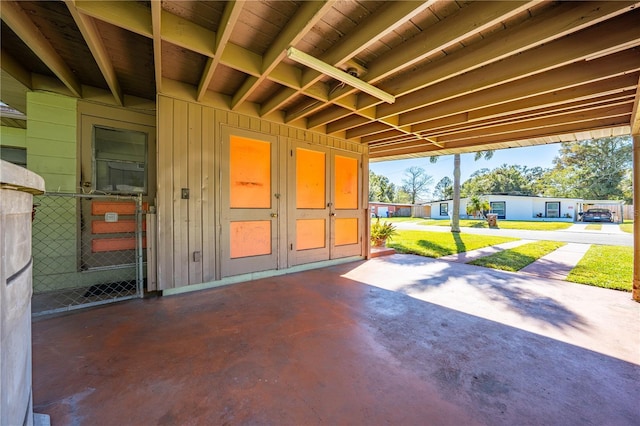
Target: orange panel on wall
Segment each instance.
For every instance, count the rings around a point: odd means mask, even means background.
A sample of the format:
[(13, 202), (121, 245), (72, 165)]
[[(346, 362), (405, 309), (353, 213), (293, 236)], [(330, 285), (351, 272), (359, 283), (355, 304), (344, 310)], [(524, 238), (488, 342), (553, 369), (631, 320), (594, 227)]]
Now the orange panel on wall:
[(357, 159), (353, 158), (336, 155), (335, 158), (334, 184), (335, 196), (335, 209), (358, 209), (358, 163)]
[(271, 143), (232, 135), (230, 139), (230, 189), (230, 208), (271, 208)]
[[(110, 212), (118, 213), (120, 215), (135, 215), (135, 202), (131, 201), (92, 201), (91, 206), (91, 215), (103, 215)], [(148, 203), (144, 202), (142, 206), (144, 211), (148, 211)]]
[[(135, 237), (131, 237), (127, 238), (116, 238), (94, 239), (91, 241), (92, 253), (105, 252), (127, 250), (134, 250), (136, 245)], [(146, 249), (146, 237), (143, 237), (142, 243), (142, 247)]]
[(320, 209), (325, 207), (325, 153), (316, 151), (298, 148), (296, 151), (296, 208), (303, 209)]
[(335, 221), (335, 246), (345, 245), (350, 244), (358, 244), (358, 218), (336, 218)]
[[(120, 220), (117, 222), (111, 222), (99, 221), (95, 220), (91, 222), (91, 226), (92, 234), (99, 234), (122, 233), (134, 233), (136, 229), (136, 224), (134, 220)], [(142, 225), (142, 230), (146, 232), (146, 221), (143, 221), (141, 225)]]
[(325, 219), (301, 219), (296, 221), (296, 250), (302, 250), (320, 248), (325, 247)]
[(230, 223), (230, 258), (238, 258), (271, 254), (271, 221), (236, 221)]

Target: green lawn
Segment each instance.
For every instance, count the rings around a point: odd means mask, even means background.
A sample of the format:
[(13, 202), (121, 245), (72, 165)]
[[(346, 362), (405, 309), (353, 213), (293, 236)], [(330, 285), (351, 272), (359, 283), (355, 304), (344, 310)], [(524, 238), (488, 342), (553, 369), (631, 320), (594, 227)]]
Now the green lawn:
[(565, 243), (550, 241), (535, 241), (515, 248), (501, 251), (492, 255), (480, 258), (469, 263), (474, 265), (515, 272), (525, 267), (531, 263), (551, 252), (565, 245)]
[(628, 247), (593, 245), (578, 264), (571, 272), (567, 278), (567, 281), (591, 285), (605, 288), (628, 291), (632, 291), (633, 267), (633, 247)]
[[(498, 220), (498, 228), (505, 229), (534, 230), (556, 230), (567, 229), (574, 224), (572, 222), (534, 221), (514, 221)], [(459, 221), (461, 227), (488, 228), (487, 220), (477, 220), (463, 219)], [(420, 224), (427, 225), (450, 226), (450, 220), (424, 220), (420, 222)]]
[(619, 225), (622, 231), (625, 232), (629, 233), (633, 233), (633, 222), (624, 221), (624, 223)]
[(454, 233), (419, 231), (399, 230), (392, 240), (387, 243), (387, 246), (395, 249), (401, 253), (408, 253), (437, 258), (443, 256), (477, 249), (506, 242), (517, 240), (516, 238), (485, 236), (460, 233), (461, 234)]
[(595, 230), (600, 231), (602, 228), (602, 224), (590, 224), (585, 227), (586, 230)]

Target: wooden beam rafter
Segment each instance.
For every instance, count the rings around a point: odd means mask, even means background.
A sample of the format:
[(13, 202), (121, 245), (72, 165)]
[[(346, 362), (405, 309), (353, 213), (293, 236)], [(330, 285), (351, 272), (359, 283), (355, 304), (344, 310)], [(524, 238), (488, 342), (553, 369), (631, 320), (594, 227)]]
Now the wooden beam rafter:
[(221, 20), (221, 27), (216, 34), (214, 50), (215, 54), (213, 57), (209, 57), (199, 84), (197, 92), (197, 100), (201, 101), (205, 94), (216, 69), (220, 63), (221, 57), (229, 41), (232, 32), (243, 8), (245, 4), (245, 0), (240, 0), (233, 2), (227, 2)]
[(160, 0), (151, 0), (152, 35), (154, 58), (154, 71), (156, 87), (156, 93), (162, 93), (162, 54), (161, 23), (162, 5)]
[(22, 9), (17, 2), (11, 1), (3, 1), (0, 10), (0, 16), (3, 22), (8, 25), (11, 29), (43, 62), (70, 91), (75, 97), (81, 97), (82, 91), (81, 84), (73, 72), (54, 48)]
[(124, 97), (113, 65), (105, 46), (92, 18), (81, 13), (75, 6), (73, 0), (64, 0), (70, 13), (79, 29), (101, 72), (118, 106), (124, 105)]

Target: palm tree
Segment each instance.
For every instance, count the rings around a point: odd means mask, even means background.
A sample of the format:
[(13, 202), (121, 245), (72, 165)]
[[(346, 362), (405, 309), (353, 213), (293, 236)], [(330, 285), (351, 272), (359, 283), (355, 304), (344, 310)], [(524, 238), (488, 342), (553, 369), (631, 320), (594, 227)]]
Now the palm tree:
[(484, 217), (484, 212), (490, 210), (490, 203), (485, 199), (478, 195), (474, 195), (470, 197), (470, 198), (466, 208), (467, 214), (471, 215), (475, 218), (478, 214), (480, 217)]
[[(460, 154), (454, 154), (454, 165), (453, 202), (453, 206), (451, 219), (451, 232), (458, 233), (460, 232), (459, 222), (460, 214)], [(479, 151), (475, 153), (474, 161), (476, 161), (482, 158), (487, 160), (491, 159), (494, 153), (493, 149), (484, 151)], [(430, 162), (433, 163), (437, 162), (437, 157), (433, 156), (430, 158)]]

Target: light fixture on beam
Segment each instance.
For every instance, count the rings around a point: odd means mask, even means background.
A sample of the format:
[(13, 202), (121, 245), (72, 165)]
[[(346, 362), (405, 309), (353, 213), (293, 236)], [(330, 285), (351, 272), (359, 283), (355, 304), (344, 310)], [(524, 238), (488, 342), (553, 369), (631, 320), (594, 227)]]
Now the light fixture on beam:
[(324, 62), (293, 47), (289, 47), (286, 52), (289, 59), (299, 63), (351, 86), (379, 99), (390, 104), (395, 102), (396, 97), (370, 84), (365, 82), (350, 74), (338, 68)]

